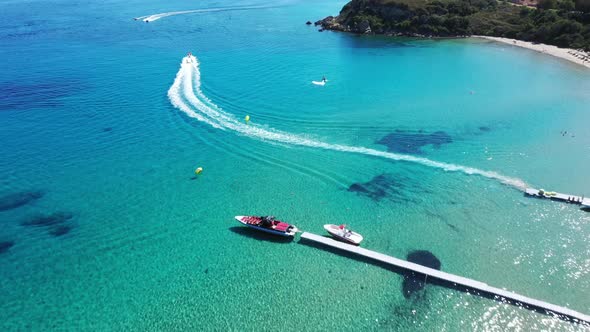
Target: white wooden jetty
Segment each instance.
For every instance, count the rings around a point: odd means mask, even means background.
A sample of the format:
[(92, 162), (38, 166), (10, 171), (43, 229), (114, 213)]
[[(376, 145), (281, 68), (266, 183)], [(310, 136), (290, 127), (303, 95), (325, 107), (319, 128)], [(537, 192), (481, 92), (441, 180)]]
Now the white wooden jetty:
[(525, 194), (531, 196), (539, 198), (544, 198), (554, 200), (562, 201), (568, 203), (577, 204), (581, 205), (586, 208), (590, 208), (590, 199), (582, 196), (572, 195), (560, 193), (541, 190), (536, 189), (532, 188), (525, 188)]
[(534, 299), (505, 290), (490, 286), (485, 283), (444, 272), (426, 267), (390, 256), (356, 246), (337, 241), (326, 237), (310, 233), (304, 232), (300, 237), (304, 239), (373, 259), (378, 261), (425, 275), (431, 277), (491, 294), (502, 300), (505, 299), (512, 300), (517, 303), (534, 307), (538, 309), (543, 309), (549, 314), (560, 315), (571, 319), (575, 322), (583, 324), (590, 324), (590, 316), (570, 309)]

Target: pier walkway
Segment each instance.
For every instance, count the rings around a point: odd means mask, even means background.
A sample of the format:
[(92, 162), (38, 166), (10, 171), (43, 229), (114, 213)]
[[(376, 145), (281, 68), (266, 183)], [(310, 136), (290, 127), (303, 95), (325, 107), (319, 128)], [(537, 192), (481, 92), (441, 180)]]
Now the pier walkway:
[(444, 272), (426, 267), (390, 256), (356, 246), (337, 241), (326, 237), (306, 232), (301, 235), (302, 240), (303, 239), (346, 251), (398, 267), (419, 273), (431, 277), (484, 292), (493, 295), (527, 305), (540, 309), (544, 309), (548, 314), (552, 313), (570, 318), (575, 322), (586, 324), (590, 323), (590, 316), (570, 309), (534, 299), (508, 291), (490, 286), (485, 283)]
[(525, 193), (527, 195), (539, 198), (544, 198), (554, 200), (562, 201), (568, 203), (577, 204), (581, 205), (586, 208), (590, 208), (590, 198), (575, 195), (571, 195), (554, 192), (545, 191), (532, 188), (526, 188)]

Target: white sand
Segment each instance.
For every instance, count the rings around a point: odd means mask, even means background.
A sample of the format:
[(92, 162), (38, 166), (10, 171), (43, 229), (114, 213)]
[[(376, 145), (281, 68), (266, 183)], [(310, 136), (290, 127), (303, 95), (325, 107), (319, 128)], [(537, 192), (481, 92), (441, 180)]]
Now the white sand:
[[(564, 59), (577, 64), (590, 68), (590, 54), (576, 50), (567, 48), (560, 48), (555, 46), (543, 44), (536, 44), (529, 42), (506, 38), (485, 36), (477, 36), (479, 35), (471, 37), (481, 38), (511, 45), (525, 48)], [(588, 60), (584, 61), (584, 60), (577, 57), (574, 54), (581, 56), (583, 55), (588, 56)]]

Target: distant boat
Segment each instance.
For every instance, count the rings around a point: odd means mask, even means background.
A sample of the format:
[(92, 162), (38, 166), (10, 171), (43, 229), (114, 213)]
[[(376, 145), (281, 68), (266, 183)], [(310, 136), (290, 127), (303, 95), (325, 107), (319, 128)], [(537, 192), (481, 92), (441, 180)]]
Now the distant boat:
[(261, 231), (286, 237), (295, 235), (299, 231), (297, 227), (293, 225), (277, 220), (272, 216), (263, 216), (259, 217), (255, 216), (235, 216), (235, 219), (241, 223), (247, 226)]
[(363, 240), (363, 236), (346, 228), (346, 225), (342, 225), (326, 224), (323, 228), (335, 238), (339, 240), (357, 245)]
[(311, 82), (315, 85), (324, 86), (328, 80), (326, 79), (324, 79), (320, 81), (313, 81)]

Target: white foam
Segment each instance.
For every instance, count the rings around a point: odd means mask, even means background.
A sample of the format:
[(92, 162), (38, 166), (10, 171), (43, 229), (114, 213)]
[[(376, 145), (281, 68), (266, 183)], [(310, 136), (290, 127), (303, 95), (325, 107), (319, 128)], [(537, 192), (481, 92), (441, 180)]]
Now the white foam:
[(191, 73), (191, 67), (183, 58), (183, 63), (181, 63), (181, 68), (177, 74), (173, 84), (170, 88), (168, 92), (168, 96), (173, 105), (182, 111), (190, 117), (195, 118), (200, 121), (204, 122), (214, 127), (219, 129), (223, 129), (222, 127), (199, 114), (193, 111), (193, 109), (186, 104), (181, 96), (180, 92), (181, 84), (183, 84), (185, 91), (187, 88), (187, 84), (190, 90), (190, 80), (185, 80), (186, 72)]
[(237, 7), (226, 7), (216, 8), (200, 9), (181, 11), (177, 11), (160, 13), (136, 17), (135, 20), (140, 20), (146, 22), (152, 22), (166, 17), (185, 14), (196, 13), (220, 12), (225, 11), (248, 10), (253, 9), (261, 9), (270, 8), (273, 6), (241, 6)]
[[(367, 148), (336, 144), (331, 144), (272, 129), (267, 129), (251, 124), (243, 123), (224, 111), (205, 96), (201, 89), (201, 80), (198, 60), (193, 56), (188, 56), (183, 59), (180, 69), (172, 86), (168, 91), (168, 95), (173, 105), (191, 117), (220, 129), (228, 129), (248, 136), (270, 141), (302, 146), (374, 156), (399, 161), (411, 162), (447, 171), (460, 172), (470, 175), (478, 175), (497, 180), (504, 184), (523, 190), (527, 186), (522, 180), (502, 175), (492, 171), (487, 171), (475, 168), (448, 163), (435, 161), (426, 158), (388, 152)], [(188, 103), (183, 102), (183, 97)], [(182, 83), (183, 89), (179, 88)]]

